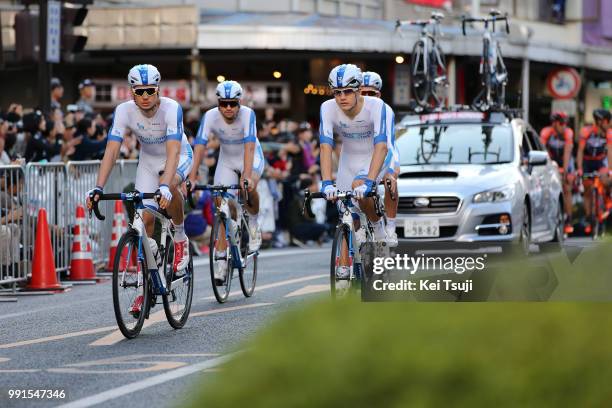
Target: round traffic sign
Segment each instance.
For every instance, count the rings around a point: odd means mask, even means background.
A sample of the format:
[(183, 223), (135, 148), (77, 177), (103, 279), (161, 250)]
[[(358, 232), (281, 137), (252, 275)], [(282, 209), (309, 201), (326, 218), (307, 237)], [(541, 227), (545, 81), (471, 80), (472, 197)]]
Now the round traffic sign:
[(559, 68), (550, 73), (547, 78), (547, 86), (548, 90), (553, 97), (559, 99), (573, 99), (578, 93), (581, 86), (581, 80), (580, 76), (576, 70), (572, 68)]

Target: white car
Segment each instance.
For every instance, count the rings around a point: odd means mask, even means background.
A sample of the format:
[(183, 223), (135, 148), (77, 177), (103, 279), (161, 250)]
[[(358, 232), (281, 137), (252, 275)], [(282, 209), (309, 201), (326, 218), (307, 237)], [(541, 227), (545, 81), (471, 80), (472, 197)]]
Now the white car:
[(405, 116), (397, 126), (397, 143), (401, 160), (401, 169), (398, 181), (399, 203), (396, 232), (401, 240), (451, 241), (469, 243), (487, 243), (514, 244), (527, 255), (531, 243), (560, 242), (564, 239), (563, 224), (563, 200), (561, 178), (556, 163), (550, 159), (536, 132), (525, 121), (509, 112), (485, 113), (465, 110), (459, 111)]

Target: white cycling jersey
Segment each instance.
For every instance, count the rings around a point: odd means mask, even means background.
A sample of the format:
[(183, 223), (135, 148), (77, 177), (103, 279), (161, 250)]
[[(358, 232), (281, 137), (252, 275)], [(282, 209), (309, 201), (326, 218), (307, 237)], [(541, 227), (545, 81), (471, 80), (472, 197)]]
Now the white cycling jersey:
[[(326, 101), (321, 105), (319, 137), (321, 144), (334, 145), (334, 133), (341, 138), (342, 144), (336, 183), (338, 190), (347, 191), (352, 189), (352, 182), (356, 179), (366, 178), (368, 173), (372, 156), (374, 152), (374, 146), (379, 143), (385, 143), (390, 152), (393, 147), (394, 137), (393, 132), (394, 126), (390, 126), (393, 122), (393, 110), (379, 98), (364, 96), (364, 104), (360, 112), (352, 120), (346, 115), (333, 99)], [(377, 181), (384, 175), (389, 163), (386, 159), (379, 173)]]
[[(115, 110), (113, 122), (108, 134), (108, 142), (122, 142), (126, 131), (131, 131), (137, 138), (140, 143), (140, 152), (135, 184), (135, 188), (139, 191), (147, 193), (156, 191), (159, 185), (160, 172), (164, 170), (167, 156), (165, 143), (169, 140), (176, 140), (181, 142), (180, 158), (177, 168), (177, 175), (184, 181), (191, 170), (193, 153), (183, 129), (182, 107), (175, 101), (165, 97), (160, 97), (160, 105), (154, 116), (150, 118), (145, 117), (133, 100), (122, 103)], [(155, 205), (155, 200), (145, 200), (146, 204)]]
[(122, 103), (115, 110), (113, 123), (109, 132), (108, 140), (121, 142), (127, 129), (134, 133), (140, 143), (140, 152), (150, 156), (165, 157), (166, 153), (165, 144), (167, 140), (174, 140), (181, 141), (181, 154), (187, 154), (191, 149), (183, 128), (182, 107), (175, 101), (166, 97), (160, 97), (160, 105), (154, 116), (150, 118), (145, 117), (133, 100)]
[(210, 135), (214, 135), (220, 140), (220, 151), (213, 183), (226, 185), (237, 184), (238, 180), (236, 172), (243, 172), (244, 162), (244, 144), (252, 142), (256, 144), (253, 162), (253, 172), (259, 176), (263, 175), (264, 165), (264, 158), (262, 149), (256, 135), (256, 124), (255, 113), (251, 108), (241, 105), (236, 118), (232, 123), (228, 124), (217, 107), (210, 109), (203, 115), (196, 138), (195, 144), (207, 145)]

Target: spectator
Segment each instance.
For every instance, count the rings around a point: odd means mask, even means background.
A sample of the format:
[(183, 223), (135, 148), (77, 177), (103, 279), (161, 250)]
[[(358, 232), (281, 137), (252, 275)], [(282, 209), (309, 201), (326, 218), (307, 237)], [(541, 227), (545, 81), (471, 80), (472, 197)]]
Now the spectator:
[(8, 123), (5, 138), (5, 149), (10, 157), (23, 157), (25, 154), (26, 145), (25, 136), (22, 130), (22, 119), (23, 107), (18, 104), (11, 104), (5, 118)]
[(51, 79), (51, 110), (59, 110), (61, 113), (62, 106), (60, 100), (63, 96), (64, 92), (64, 89), (59, 79), (55, 77)]
[(307, 214), (302, 214), (302, 210), (304, 199), (303, 190), (307, 189), (312, 192), (318, 192), (318, 184), (311, 178), (305, 178), (300, 183), (300, 192), (294, 195), (294, 197), (289, 208), (289, 217), (290, 231), (293, 237), (293, 241), (299, 246), (308, 241), (316, 241), (320, 244), (324, 242), (330, 229), (329, 225), (325, 223), (319, 223), (314, 219), (310, 218)]
[(93, 114), (94, 112), (92, 105), (95, 95), (95, 85), (93, 81), (89, 79), (84, 79), (86, 80), (81, 81), (78, 86), (80, 94), (80, 98), (76, 103), (78, 110), (86, 114)]
[(62, 158), (74, 146), (81, 141), (74, 139), (62, 145), (61, 134), (58, 138), (57, 129), (53, 123), (47, 126), (47, 121), (39, 111), (34, 111), (23, 116), (23, 129), (26, 135), (27, 145), (25, 155), (26, 162), (50, 161), (55, 156), (60, 154)]
[(307, 177), (310, 175), (318, 173), (319, 167), (316, 163), (316, 158), (312, 143), (313, 136), (310, 124), (307, 122), (302, 122), (297, 129), (297, 142), (289, 141), (284, 148), (290, 157), (292, 162), (291, 171), (291, 177), (294, 179), (302, 179)]
[(74, 153), (70, 157), (71, 160), (75, 161), (99, 159), (103, 156), (106, 146), (106, 139), (100, 141), (95, 139), (97, 129), (96, 124), (93, 120), (86, 117), (82, 119), (77, 123), (75, 136), (73, 140), (80, 139), (80, 143), (76, 145)]
[(23, 212), (22, 199), (19, 194), (23, 189), (23, 179), (11, 178), (7, 170), (0, 173), (0, 264), (4, 267), (13, 265), (20, 260), (20, 241), (21, 237)]
[(213, 202), (211, 194), (207, 191), (203, 191), (197, 200), (196, 209), (186, 208), (185, 227), (185, 232), (191, 242), (194, 243), (194, 247), (196, 254), (200, 255), (207, 252), (207, 246), (208, 246), (213, 223)]

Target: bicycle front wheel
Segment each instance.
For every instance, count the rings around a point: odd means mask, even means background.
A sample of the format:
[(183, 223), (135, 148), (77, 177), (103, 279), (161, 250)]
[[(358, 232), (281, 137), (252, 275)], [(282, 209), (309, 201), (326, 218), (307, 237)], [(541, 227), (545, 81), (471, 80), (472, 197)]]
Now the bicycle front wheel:
[(231, 286), (233, 268), (232, 265), (233, 260), (232, 258), (228, 240), (225, 238), (225, 251), (218, 250), (221, 240), (221, 226), (224, 225), (225, 217), (223, 213), (215, 214), (215, 219), (209, 245), (210, 266), (210, 270), (213, 292), (216, 299), (219, 303), (224, 303), (227, 299), (229, 295)]
[(239, 271), (240, 286), (245, 297), (252, 297), (255, 288), (257, 276), (257, 269), (258, 251), (251, 253), (249, 250), (249, 245), (250, 237), (248, 225), (243, 222), (241, 229), (241, 234), (240, 249), (243, 262), (243, 266)]
[(141, 330), (150, 306), (149, 280), (146, 259), (138, 259), (139, 235), (133, 228), (123, 235), (118, 243), (114, 261), (112, 278), (113, 288), (113, 303), (116, 320), (121, 333), (128, 339), (135, 338)]
[(187, 268), (183, 271), (179, 271), (177, 278), (173, 272), (174, 250), (174, 243), (170, 236), (166, 240), (164, 259), (164, 265), (163, 269), (166, 282), (167, 294), (162, 296), (165, 314), (170, 325), (175, 329), (179, 329), (183, 327), (187, 320), (190, 312), (192, 302), (194, 279), (194, 271), (191, 250), (189, 252), (189, 260)]
[(340, 266), (353, 265), (353, 260), (349, 252), (350, 244), (350, 230), (348, 226), (344, 224), (340, 224), (336, 230), (332, 246), (331, 260), (330, 265), (330, 288), (332, 297), (343, 296), (349, 292), (354, 281), (353, 276), (346, 278), (338, 279), (338, 269)]
[(425, 107), (429, 106), (430, 88), (430, 78), (428, 76), (427, 63), (426, 59), (428, 58), (425, 54), (424, 45), (424, 41), (418, 41), (413, 48), (411, 60), (412, 61), (411, 74), (411, 87), (413, 95), (416, 101), (420, 106)]

